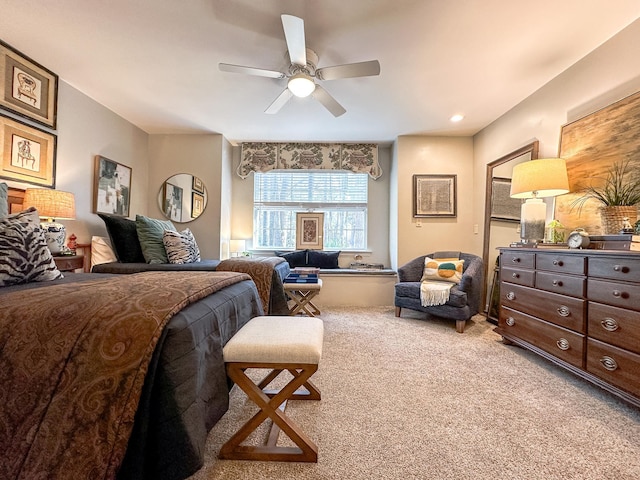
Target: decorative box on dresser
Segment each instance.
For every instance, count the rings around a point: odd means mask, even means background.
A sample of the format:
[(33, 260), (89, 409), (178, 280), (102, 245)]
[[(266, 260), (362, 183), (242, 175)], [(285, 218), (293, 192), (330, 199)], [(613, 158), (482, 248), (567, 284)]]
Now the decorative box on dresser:
[(501, 248), (500, 253), (500, 311), (497, 332), (502, 335), (505, 343), (514, 343), (530, 350), (635, 405), (640, 407), (640, 253), (608, 250), (578, 250), (535, 248)]

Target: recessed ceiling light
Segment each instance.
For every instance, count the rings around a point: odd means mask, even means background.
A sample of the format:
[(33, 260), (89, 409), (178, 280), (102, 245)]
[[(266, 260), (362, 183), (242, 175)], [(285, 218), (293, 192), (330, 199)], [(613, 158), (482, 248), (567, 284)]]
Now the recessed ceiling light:
[(451, 122), (459, 122), (464, 119), (464, 115), (458, 114), (454, 114), (450, 119)]

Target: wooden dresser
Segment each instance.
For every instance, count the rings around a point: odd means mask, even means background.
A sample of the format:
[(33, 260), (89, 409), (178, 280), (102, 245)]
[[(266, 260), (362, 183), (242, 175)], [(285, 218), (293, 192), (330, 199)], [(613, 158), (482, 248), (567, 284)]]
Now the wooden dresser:
[(502, 248), (500, 252), (500, 310), (497, 331), (507, 343), (515, 343), (536, 353), (635, 405), (640, 407), (640, 253), (608, 250), (566, 250)]

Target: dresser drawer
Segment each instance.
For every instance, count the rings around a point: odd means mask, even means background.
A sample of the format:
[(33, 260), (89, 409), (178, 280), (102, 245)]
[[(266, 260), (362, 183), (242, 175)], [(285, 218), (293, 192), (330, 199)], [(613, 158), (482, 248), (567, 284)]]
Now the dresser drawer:
[(586, 290), (586, 277), (580, 276), (565, 275), (549, 272), (544, 272), (536, 271), (535, 284), (536, 288), (580, 298), (584, 297)]
[(639, 311), (640, 309), (640, 285), (636, 285), (589, 278), (587, 282), (587, 295), (590, 300), (597, 302)]
[(538, 319), (520, 312), (506, 308), (500, 308), (499, 328), (506, 334), (510, 334), (536, 346), (541, 349), (579, 368), (583, 368), (583, 358), (585, 343), (585, 336)]
[(634, 352), (640, 355), (640, 312), (631, 311), (620, 308), (588, 301), (588, 336), (602, 341)]
[(557, 253), (538, 253), (536, 256), (536, 269), (550, 271), (575, 274), (581, 275), (585, 275), (587, 262), (585, 256), (577, 255), (572, 255)]
[(510, 267), (528, 268), (533, 269), (535, 264), (535, 253), (529, 252), (506, 251), (501, 254), (501, 268), (512, 266)]
[(640, 355), (621, 349), (593, 339), (589, 338), (587, 344), (586, 367), (587, 371), (610, 383), (631, 393), (637, 396), (640, 395)]
[(640, 282), (640, 254), (629, 254), (622, 257), (600, 257), (594, 256), (589, 258), (588, 265), (589, 277), (597, 277), (630, 282)]
[(528, 270), (512, 268), (501, 268), (501, 280), (506, 282), (529, 286), (534, 287), (535, 273), (533, 270)]
[(564, 327), (582, 333), (586, 333), (586, 300), (576, 298), (503, 282), (500, 291), (501, 306), (505, 306), (523, 312)]

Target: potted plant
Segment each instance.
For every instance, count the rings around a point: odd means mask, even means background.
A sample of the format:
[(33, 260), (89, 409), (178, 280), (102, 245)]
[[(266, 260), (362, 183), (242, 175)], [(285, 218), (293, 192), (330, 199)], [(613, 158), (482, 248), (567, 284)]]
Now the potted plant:
[(635, 163), (628, 159), (621, 161), (616, 161), (607, 171), (606, 177), (595, 177), (590, 185), (579, 187), (578, 192), (582, 195), (571, 203), (571, 209), (577, 207), (579, 214), (586, 201), (593, 200), (601, 204), (599, 211), (602, 219), (603, 229), (606, 234), (620, 234), (625, 216), (632, 225), (637, 221), (638, 214), (637, 207), (640, 202), (640, 174)]

